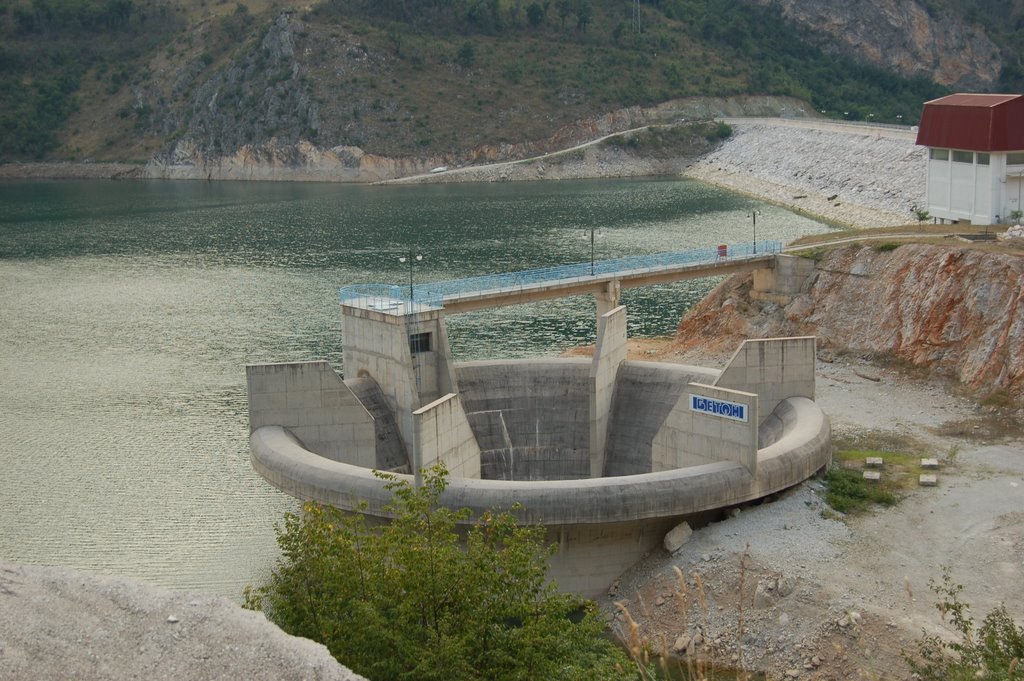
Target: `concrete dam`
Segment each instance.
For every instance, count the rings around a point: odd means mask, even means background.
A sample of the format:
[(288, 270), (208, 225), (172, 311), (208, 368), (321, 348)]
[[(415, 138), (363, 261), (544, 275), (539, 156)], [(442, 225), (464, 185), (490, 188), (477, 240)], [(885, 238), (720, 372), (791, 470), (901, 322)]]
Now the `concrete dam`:
[[(417, 484), (422, 470), (441, 462), (451, 475), (441, 503), (480, 514), (491, 509), (513, 509), (521, 522), (544, 525), (558, 548), (549, 572), (562, 589), (595, 597), (637, 560), (661, 543), (665, 533), (679, 522), (763, 497), (805, 480), (830, 462), (830, 421), (814, 403), (814, 337), (747, 340), (723, 369), (626, 360), (626, 308), (617, 304), (617, 290), (643, 278), (593, 272), (569, 283), (574, 293), (589, 282), (598, 301), (597, 340), (593, 357), (453, 363), (447, 339), (444, 298), (397, 287), (357, 287), (341, 295), (344, 380), (324, 361), (248, 366), (247, 371), (252, 462), (256, 470), (274, 486), (294, 496), (382, 518), (391, 496), (373, 470), (390, 471)], [(746, 259), (764, 296), (784, 296), (798, 287), (806, 273), (798, 258), (763, 253)], [(551, 298), (558, 282), (519, 284), (512, 301), (532, 293)], [(732, 255), (727, 264), (718, 250), (707, 266), (737, 268), (743, 256)], [(677, 276), (708, 276), (690, 262)], [(474, 305), (486, 297), (474, 292)]]

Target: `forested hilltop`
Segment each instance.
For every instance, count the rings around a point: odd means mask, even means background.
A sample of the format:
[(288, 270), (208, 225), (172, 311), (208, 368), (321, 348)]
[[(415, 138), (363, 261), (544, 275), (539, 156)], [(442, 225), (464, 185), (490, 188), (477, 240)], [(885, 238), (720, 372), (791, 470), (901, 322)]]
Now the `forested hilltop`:
[(854, 3), (826, 0), (646, 0), (314, 0), (300, 6), (274, 0), (9, 0), (0, 7), (0, 160), (99, 160), (144, 161), (186, 144), (206, 159), (229, 155), (248, 145), (305, 143), (319, 149), (350, 148), (389, 157), (438, 157), (488, 145), (510, 145), (545, 139), (568, 124), (635, 106), (647, 107), (682, 98), (773, 94), (800, 100), (776, 113), (886, 122), (915, 123), (924, 100), (955, 90), (1023, 90), (1024, 0), (930, 0)]

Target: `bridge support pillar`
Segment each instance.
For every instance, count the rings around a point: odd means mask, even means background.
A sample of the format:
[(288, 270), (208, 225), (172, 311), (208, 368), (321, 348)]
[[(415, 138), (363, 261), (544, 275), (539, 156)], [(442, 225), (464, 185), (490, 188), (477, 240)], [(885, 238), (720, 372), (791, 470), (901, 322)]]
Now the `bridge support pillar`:
[(804, 290), (815, 271), (815, 261), (797, 256), (777, 254), (772, 266), (761, 269), (753, 270), (753, 288), (751, 292), (751, 297), (780, 305), (786, 305), (790, 303), (795, 295), (800, 294)]
[(618, 279), (614, 279), (603, 284), (601, 290), (594, 293), (596, 304), (596, 317), (599, 319), (606, 314), (619, 306), (619, 301), (621, 290), (621, 286)]

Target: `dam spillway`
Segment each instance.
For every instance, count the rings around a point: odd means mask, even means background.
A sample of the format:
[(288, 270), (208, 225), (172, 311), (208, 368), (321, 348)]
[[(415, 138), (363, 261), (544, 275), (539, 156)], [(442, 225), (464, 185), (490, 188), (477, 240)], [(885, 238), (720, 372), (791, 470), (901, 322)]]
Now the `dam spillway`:
[(620, 573), (661, 542), (664, 534), (680, 520), (762, 498), (806, 479), (828, 463), (831, 451), (829, 421), (814, 402), (814, 337), (746, 340), (723, 369), (626, 360), (626, 308), (617, 305), (599, 315), (594, 357), (454, 363), (448, 345), (443, 308), (392, 292), (388, 297), (354, 297), (342, 301), (344, 381), (325, 361), (247, 366), (252, 462), (257, 471), (276, 487), (292, 495), (383, 518), (391, 496), (373, 470), (385, 470), (417, 482), (421, 470), (441, 462), (451, 475), (441, 503), (480, 514), (489, 509), (513, 509), (521, 522), (542, 524), (559, 547), (550, 570), (561, 588), (591, 596), (601, 593)]

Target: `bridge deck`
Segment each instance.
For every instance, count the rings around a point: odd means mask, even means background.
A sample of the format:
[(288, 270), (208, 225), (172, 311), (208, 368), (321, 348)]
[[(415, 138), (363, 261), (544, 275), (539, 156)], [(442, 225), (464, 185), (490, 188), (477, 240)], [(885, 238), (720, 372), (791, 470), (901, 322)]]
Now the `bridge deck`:
[(761, 268), (783, 249), (780, 241), (761, 241), (756, 243), (695, 249), (685, 251), (626, 257), (599, 261), (426, 283), (412, 287), (412, 297), (408, 287), (372, 284), (343, 287), (339, 292), (342, 304), (393, 314), (444, 308), (448, 314), (567, 296), (601, 293), (613, 282), (625, 288), (710, 276)]

